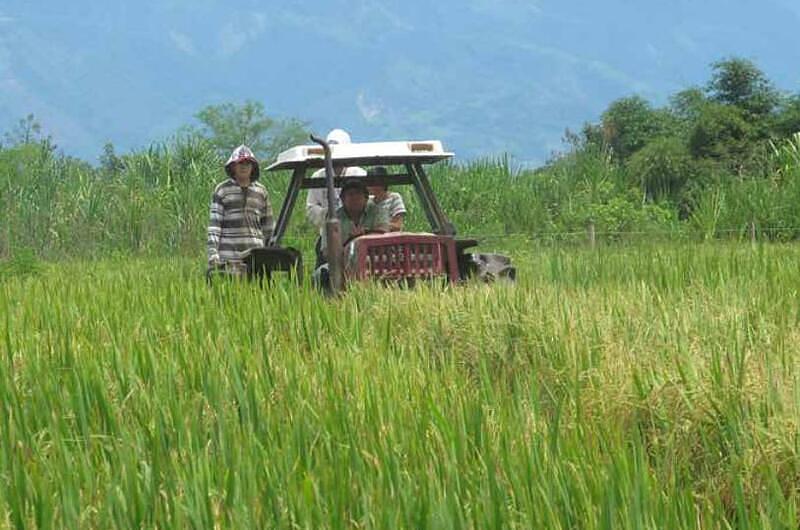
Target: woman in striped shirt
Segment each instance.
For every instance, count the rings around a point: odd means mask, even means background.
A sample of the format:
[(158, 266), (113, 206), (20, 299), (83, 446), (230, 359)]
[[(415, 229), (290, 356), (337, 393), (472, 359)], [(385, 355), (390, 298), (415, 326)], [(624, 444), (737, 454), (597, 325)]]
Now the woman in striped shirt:
[(211, 200), (207, 247), (209, 269), (223, 266), (227, 263), (241, 260), (247, 251), (265, 246), (272, 234), (274, 225), (271, 205), (266, 188), (257, 181), (260, 175), (259, 164), (251, 150), (247, 146), (243, 145), (235, 149), (224, 166), (228, 178), (216, 186)]

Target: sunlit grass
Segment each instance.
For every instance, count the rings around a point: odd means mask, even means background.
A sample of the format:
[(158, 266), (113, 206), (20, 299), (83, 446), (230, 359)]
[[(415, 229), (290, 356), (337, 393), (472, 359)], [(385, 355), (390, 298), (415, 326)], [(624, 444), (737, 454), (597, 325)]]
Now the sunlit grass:
[(49, 265), (37, 275), (8, 275), (0, 282), (0, 526), (23, 528), (720, 528), (797, 528), (800, 319), (800, 250), (790, 246), (708, 245), (566, 250), (515, 249), (521, 280), (515, 285), (399, 290), (358, 286), (340, 300), (328, 301), (311, 290), (280, 282), (267, 291), (236, 283), (207, 288), (199, 261), (161, 259)]

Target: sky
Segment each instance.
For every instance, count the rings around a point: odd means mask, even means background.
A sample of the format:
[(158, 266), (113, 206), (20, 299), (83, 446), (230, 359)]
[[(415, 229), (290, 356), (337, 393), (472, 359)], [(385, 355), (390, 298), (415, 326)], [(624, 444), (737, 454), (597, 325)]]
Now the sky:
[(800, 50), (795, 37), (800, 20), (800, 3), (783, 0), (674, 0), (670, 2), (616, 0), (594, 3), (571, 0), (441, 0), (435, 3), (419, 0), (242, 1), (234, 5), (215, 0), (178, 0), (126, 2), (1, 0), (0, 7), (0, 133), (31, 112), (64, 152), (95, 163), (106, 141), (122, 152), (167, 139), (183, 126), (196, 123), (195, 114), (206, 105), (251, 100), (261, 101), (271, 116), (300, 118), (321, 135), (334, 126), (349, 129), (356, 141), (439, 139), (461, 159), (509, 154), (522, 165), (537, 165), (563, 146), (564, 131), (597, 119), (614, 99), (638, 94), (661, 106), (673, 92), (708, 82), (711, 62), (733, 56), (751, 59), (785, 92), (800, 92)]

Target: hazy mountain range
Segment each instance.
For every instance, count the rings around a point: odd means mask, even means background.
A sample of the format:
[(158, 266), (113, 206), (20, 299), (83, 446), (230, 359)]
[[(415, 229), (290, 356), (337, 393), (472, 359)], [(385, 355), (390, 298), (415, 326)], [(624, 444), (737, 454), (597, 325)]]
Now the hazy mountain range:
[(216, 0), (177, 0), (126, 2), (5, 0), (0, 5), (0, 131), (5, 131), (31, 111), (64, 151), (94, 161), (107, 140), (123, 152), (167, 137), (207, 104), (256, 98), (274, 115), (306, 119), (318, 133), (338, 125), (350, 130), (356, 140), (438, 138), (462, 158), (509, 152), (522, 162), (538, 163), (560, 146), (564, 130), (596, 119), (613, 99), (637, 93), (661, 105), (674, 91), (707, 81), (711, 61), (735, 55), (753, 59), (782, 90), (800, 92), (800, 48), (796, 35), (800, 20), (800, 2), (785, 0), (632, 1), (476, 0), (368, 0), (315, 2), (246, 0), (233, 5)]

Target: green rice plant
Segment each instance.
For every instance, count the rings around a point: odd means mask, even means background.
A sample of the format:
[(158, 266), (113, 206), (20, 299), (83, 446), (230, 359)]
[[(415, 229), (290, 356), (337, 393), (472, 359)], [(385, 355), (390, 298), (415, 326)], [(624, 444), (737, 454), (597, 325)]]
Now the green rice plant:
[(703, 239), (707, 241), (717, 236), (717, 232), (720, 227), (720, 220), (726, 205), (725, 199), (726, 197), (725, 188), (719, 187), (700, 194), (692, 211), (691, 221)]
[(798, 339), (798, 250), (790, 245), (700, 245), (605, 247), (586, 249), (507, 247), (521, 268), (519, 283), (509, 285), (419, 286), (412, 290), (358, 284), (337, 301), (280, 279), (264, 290), (237, 281), (208, 287), (194, 258), (125, 258), (46, 265), (38, 276), (9, 276), (0, 285), (0, 528), (248, 527), (287, 528), (784, 528), (797, 526)]
[(774, 161), (777, 167), (777, 171), (778, 175), (784, 178), (796, 178), (800, 173), (800, 132), (793, 135), (789, 138), (778, 144), (771, 141), (770, 144)]

